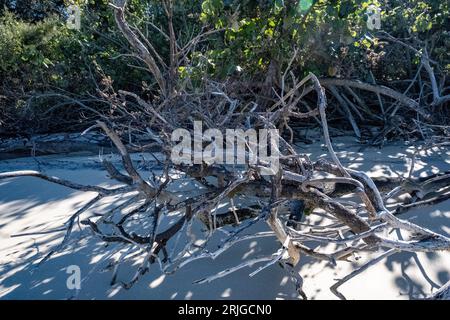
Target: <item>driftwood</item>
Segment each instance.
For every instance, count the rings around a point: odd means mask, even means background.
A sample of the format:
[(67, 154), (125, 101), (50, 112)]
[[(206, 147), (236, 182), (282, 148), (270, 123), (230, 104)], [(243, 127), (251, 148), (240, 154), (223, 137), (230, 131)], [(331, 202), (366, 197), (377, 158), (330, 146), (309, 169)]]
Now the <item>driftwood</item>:
[(12, 138), (0, 140), (0, 160), (10, 159), (23, 156), (38, 155), (63, 154), (66, 153), (80, 153), (97, 154), (102, 151), (106, 153), (112, 151), (111, 144), (106, 138), (99, 135), (89, 134), (84, 136), (78, 133), (67, 133), (65, 134), (60, 134), (38, 135), (31, 138)]
[[(246, 235), (242, 232), (258, 221), (265, 220), (272, 231), (263, 236), (276, 236), (280, 242), (280, 251), (269, 257), (262, 257), (198, 281), (200, 283), (218, 279), (245, 266), (254, 265), (264, 262), (268, 266), (278, 261), (287, 264), (287, 270), (300, 262), (302, 254), (333, 263), (337, 260), (346, 260), (352, 253), (364, 250), (388, 250), (378, 257), (334, 284), (331, 289), (338, 297), (344, 298), (337, 288), (342, 284), (385, 257), (400, 251), (419, 252), (450, 250), (450, 239), (444, 236), (399, 218), (385, 207), (384, 200), (375, 182), (364, 173), (343, 167), (334, 151), (329, 137), (326, 116), (326, 97), (318, 79), (310, 74), (318, 99), (318, 110), (321, 117), (326, 144), (333, 162), (323, 160), (312, 162), (298, 153), (284, 141), (279, 173), (268, 180), (258, 174), (264, 164), (253, 165), (244, 170), (231, 170), (219, 164), (188, 166), (174, 164), (167, 157), (163, 175), (157, 184), (146, 181), (136, 169), (127, 149), (114, 129), (102, 121), (98, 124), (115, 146), (122, 158), (124, 173), (105, 160), (104, 164), (111, 178), (124, 183), (123, 187), (113, 189), (82, 185), (33, 171), (23, 171), (0, 174), (0, 179), (32, 176), (78, 190), (96, 192), (96, 196), (71, 216), (66, 225), (66, 234), (61, 243), (42, 259), (41, 263), (51, 258), (52, 254), (64, 248), (71, 234), (74, 221), (103, 198), (119, 194), (133, 194), (143, 200), (128, 202), (95, 219), (84, 219), (82, 223), (103, 241), (123, 243), (140, 250), (145, 257), (144, 262), (129, 282), (116, 282), (126, 288), (131, 287), (148, 269), (152, 263), (159, 262), (162, 272), (171, 273), (193, 260), (216, 257), (239, 241), (261, 237), (260, 234)], [(188, 239), (193, 219), (198, 219), (207, 227), (206, 240), (218, 229), (233, 224), (235, 229), (223, 242), (216, 253), (211, 253), (204, 248), (199, 251), (189, 241), (179, 253), (170, 255), (168, 246), (179, 232), (187, 232)], [(336, 224), (327, 231), (313, 225), (302, 225), (294, 228), (296, 222), (288, 224), (290, 211), (284, 209), (286, 201), (302, 200), (310, 211), (319, 208), (324, 210)], [(172, 170), (181, 171), (206, 187), (205, 191), (191, 197), (166, 189), (173, 181), (169, 177)], [(448, 173), (415, 180), (416, 189), (403, 185), (404, 189), (410, 192), (422, 190), (431, 182), (440, 182), (438, 189), (448, 183)], [(143, 215), (152, 222), (143, 235), (129, 229), (129, 219)], [(181, 212), (178, 221), (165, 230), (157, 231), (157, 218), (175, 211)], [(258, 199), (258, 203), (235, 203), (229, 211), (218, 214), (216, 209), (219, 203), (243, 197)], [(343, 247), (331, 253), (320, 252), (304, 244), (308, 241), (339, 244)], [(173, 125), (163, 116), (156, 119), (161, 128), (158, 138), (164, 146), (160, 149), (164, 150), (173, 143), (164, 132), (164, 126)], [(399, 228), (412, 233), (409, 240), (382, 237), (380, 231)], [(337, 197), (354, 192), (361, 200), (360, 210), (356, 214), (354, 205), (340, 203)], [(333, 174), (335, 178), (312, 178), (315, 171)], [(383, 191), (402, 184), (384, 180)], [(334, 184), (334, 189), (323, 194), (323, 184)], [(254, 120), (259, 124), (272, 125), (261, 117)], [(115, 226), (113, 230), (105, 233), (103, 224)], [(213, 177), (222, 182), (210, 184), (205, 181)], [(118, 223), (111, 220), (117, 212), (121, 217)], [(299, 294), (302, 298), (307, 296), (299, 286)], [(254, 272), (260, 272), (266, 267), (261, 267)], [(189, 251), (194, 253), (186, 256)]]
[(443, 286), (429, 297), (428, 299), (435, 300), (450, 300), (450, 281)]
[[(126, 1), (120, 0), (113, 5), (117, 24), (135, 52), (145, 63), (156, 80), (161, 96), (152, 103), (131, 92), (101, 92), (102, 97), (112, 105), (125, 110), (128, 105), (138, 105), (140, 112), (136, 112), (125, 122), (123, 116), (117, 121), (113, 118), (100, 120), (85, 133), (95, 130), (106, 135), (120, 155), (123, 168), (118, 168), (105, 160), (104, 165), (110, 177), (124, 185), (113, 189), (82, 185), (33, 171), (25, 171), (1, 173), (0, 180), (30, 176), (42, 179), (81, 191), (96, 192), (96, 196), (74, 213), (63, 227), (65, 235), (60, 244), (43, 257), (41, 264), (67, 245), (76, 219), (81, 219), (83, 225), (102, 241), (119, 243), (129, 249), (116, 264), (111, 283), (128, 289), (156, 264), (163, 273), (170, 274), (195, 260), (215, 258), (239, 242), (264, 237), (275, 237), (280, 243), (280, 249), (271, 255), (259, 257), (197, 281), (199, 283), (214, 281), (244, 267), (263, 263), (250, 277), (274, 264), (282, 264), (296, 285), (300, 298), (307, 298), (307, 293), (302, 290), (303, 278), (294, 268), (302, 259), (303, 254), (335, 265), (337, 261), (347, 261), (355, 253), (363, 251), (379, 251), (378, 257), (368, 261), (361, 267), (330, 286), (331, 291), (340, 298), (345, 298), (338, 290), (339, 286), (388, 256), (402, 251), (411, 252), (450, 251), (450, 238), (398, 217), (399, 212), (386, 209), (386, 199), (405, 191), (415, 196), (417, 201), (439, 201), (448, 197), (448, 173), (417, 180), (411, 175), (403, 181), (385, 183), (383, 188), (363, 172), (344, 167), (334, 151), (329, 132), (327, 116), (328, 107), (325, 87), (331, 87), (336, 96), (341, 96), (336, 87), (365, 90), (387, 96), (405, 105), (420, 115), (423, 111), (416, 101), (389, 88), (341, 79), (319, 79), (312, 73), (300, 81), (295, 80), (290, 90), (285, 93), (283, 88), (279, 101), (263, 110), (253, 101), (246, 103), (228, 94), (224, 84), (205, 80), (202, 93), (185, 92), (183, 87), (175, 88), (173, 68), (187, 57), (178, 48), (189, 48), (189, 43), (184, 46), (177, 43), (172, 30), (168, 36), (171, 42), (171, 61), (168, 70), (139, 37), (139, 33), (130, 28), (126, 20)], [(217, 129), (220, 134), (226, 129), (272, 129), (285, 128), (289, 131), (290, 118), (304, 119), (314, 116), (320, 124), (330, 160), (313, 161), (303, 154), (299, 154), (291, 144), (278, 134), (280, 156), (278, 170), (269, 176), (262, 174), (269, 169), (265, 158), (250, 152), (252, 144), (247, 143), (246, 156), (256, 161), (242, 166), (226, 165), (219, 162), (202, 162), (189, 165), (172, 161), (171, 152), (174, 145), (170, 134), (176, 129), (183, 129), (191, 135), (195, 134), (194, 121), (202, 121), (206, 129)], [(159, 177), (153, 172), (153, 179), (145, 179), (131, 159), (130, 150), (148, 151), (149, 145), (158, 147), (166, 157), (160, 161), (163, 169)], [(129, 200), (102, 214), (97, 214), (93, 217), (85, 214), (102, 199), (120, 194)], [(118, 280), (119, 263), (137, 256), (143, 261), (129, 281)], [(294, 212), (304, 205), (306, 211), (314, 216), (320, 208), (331, 222), (327, 227), (317, 226), (299, 218), (303, 212)], [(172, 190), (180, 177), (193, 182), (202, 189), (187, 193)], [(215, 251), (208, 250), (208, 242), (218, 230), (223, 231), (222, 241)], [(248, 235), (249, 228), (259, 221), (266, 221), (269, 231)], [(299, 110), (298, 102), (307, 97), (318, 105), (307, 112)], [(196, 244), (197, 236), (193, 230), (193, 223), (204, 224), (203, 245)], [(324, 252), (309, 243), (325, 244), (332, 243), (337, 245), (335, 252)], [(164, 230), (159, 227), (160, 218), (175, 216), (177, 220)], [(385, 234), (395, 229), (401, 229), (408, 235), (405, 241)], [(354, 193), (356, 201), (342, 201), (341, 196)], [(166, 14), (171, 17), (171, 1), (165, 1)], [(397, 203), (405, 211), (412, 207), (413, 203)], [(138, 231), (132, 221), (137, 218), (143, 221)], [(291, 205), (299, 202), (304, 204), (296, 208)], [(445, 295), (449, 288), (443, 288), (441, 292)], [(178, 243), (182, 235), (185, 243)], [(316, 178), (325, 174), (328, 178)]]

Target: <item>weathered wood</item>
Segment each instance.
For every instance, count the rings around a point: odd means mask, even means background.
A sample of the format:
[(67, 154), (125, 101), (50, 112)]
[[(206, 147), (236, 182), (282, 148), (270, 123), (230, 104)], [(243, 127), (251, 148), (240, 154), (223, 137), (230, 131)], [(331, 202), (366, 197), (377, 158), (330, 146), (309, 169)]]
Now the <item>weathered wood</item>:
[(61, 134), (39, 135), (28, 138), (10, 138), (0, 139), (0, 160), (10, 159), (35, 155), (68, 154), (72, 153), (93, 154), (98, 154), (102, 151), (107, 153), (112, 151), (111, 142), (103, 136), (99, 135), (90, 134), (83, 136), (78, 133), (59, 133)]
[(433, 300), (450, 300), (450, 281), (449, 281), (444, 285), (437, 291), (428, 297), (428, 299)]

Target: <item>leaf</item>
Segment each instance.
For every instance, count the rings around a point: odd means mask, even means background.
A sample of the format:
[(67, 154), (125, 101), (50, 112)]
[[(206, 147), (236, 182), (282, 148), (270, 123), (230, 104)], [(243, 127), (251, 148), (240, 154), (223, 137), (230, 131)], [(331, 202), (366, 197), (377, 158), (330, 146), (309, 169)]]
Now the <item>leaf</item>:
[(274, 3), (274, 7), (275, 11), (277, 11), (281, 10), (284, 6), (284, 1), (282, 0), (275, 0)]
[(303, 13), (309, 10), (313, 3), (313, 0), (300, 0), (298, 4), (297, 9), (299, 13)]
[(47, 68), (50, 66), (48, 65), (53, 65), (52, 61), (47, 58), (44, 58), (42, 62), (45, 67)]

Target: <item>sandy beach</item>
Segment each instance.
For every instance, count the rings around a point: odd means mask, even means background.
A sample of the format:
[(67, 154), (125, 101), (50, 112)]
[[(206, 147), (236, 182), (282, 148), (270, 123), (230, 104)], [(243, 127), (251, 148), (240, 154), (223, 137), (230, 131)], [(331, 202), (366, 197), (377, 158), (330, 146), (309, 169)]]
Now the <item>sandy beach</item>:
[[(106, 245), (92, 234), (89, 229), (81, 225), (75, 227), (69, 245), (36, 269), (36, 263), (53, 246), (60, 242), (64, 232), (45, 234), (45, 231), (60, 227), (67, 217), (92, 198), (94, 194), (78, 192), (30, 177), (0, 180), (0, 299), (240, 299), (296, 299), (297, 295), (293, 283), (278, 264), (273, 265), (252, 277), (248, 276), (257, 266), (244, 268), (219, 280), (204, 284), (193, 284), (194, 281), (240, 263), (245, 259), (275, 252), (279, 246), (274, 236), (242, 242), (214, 260), (194, 261), (172, 275), (162, 275), (157, 265), (129, 290), (110, 286), (112, 271), (109, 265), (114, 259), (115, 244)], [(436, 290), (450, 279), (450, 253), (397, 253), (382, 261), (341, 287), (341, 292), (349, 299), (400, 299), (423, 298)], [(334, 140), (335, 149), (344, 165), (367, 172), (371, 177), (407, 174), (409, 166), (408, 154), (412, 153), (412, 147), (399, 142), (389, 144), (382, 149), (368, 148), (359, 152), (360, 146), (350, 137), (342, 137)], [(16, 170), (40, 170), (52, 175), (82, 183), (112, 186), (100, 164), (98, 156), (65, 155), (4, 160), (0, 162), (0, 172)], [(339, 262), (335, 268), (324, 262), (313, 261), (307, 257), (302, 257), (298, 270), (304, 279), (304, 290), (310, 299), (338, 299), (329, 289), (336, 279), (343, 277), (365, 261), (365, 255), (360, 255), (349, 262)], [(400, 216), (450, 237), (450, 200), (436, 205), (416, 208)], [(416, 162), (415, 176), (424, 176), (450, 169), (450, 151), (445, 149), (432, 149), (420, 155)], [(69, 290), (65, 284), (69, 275), (65, 272), (70, 265), (80, 266), (82, 279), (81, 290)], [(312, 145), (298, 144), (298, 151), (307, 153), (314, 159), (327, 156), (325, 147), (318, 142)], [(147, 155), (133, 154), (144, 177), (148, 177), (153, 159)], [(131, 263), (120, 268), (119, 277), (126, 279), (131, 277), (137, 265)], [(115, 198), (108, 198), (86, 214), (103, 213)], [(268, 231), (268, 226), (260, 221), (247, 232)], [(44, 234), (21, 235), (21, 234), (43, 232)], [(331, 250), (334, 246), (330, 245), (323, 250)]]

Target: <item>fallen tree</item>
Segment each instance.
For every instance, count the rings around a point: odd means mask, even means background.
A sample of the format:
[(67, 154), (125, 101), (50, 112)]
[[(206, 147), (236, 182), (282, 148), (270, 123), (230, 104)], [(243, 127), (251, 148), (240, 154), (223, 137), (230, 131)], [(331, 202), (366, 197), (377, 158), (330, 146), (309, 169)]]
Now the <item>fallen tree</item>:
[[(123, 287), (130, 288), (149, 268), (151, 264), (158, 262), (163, 273), (171, 273), (193, 260), (216, 257), (240, 241), (261, 237), (276, 236), (280, 243), (280, 250), (272, 255), (248, 261), (240, 265), (198, 281), (199, 283), (212, 281), (248, 265), (265, 262), (255, 273), (276, 262), (281, 262), (295, 279), (301, 296), (306, 297), (301, 287), (302, 278), (294, 269), (303, 254), (333, 263), (339, 260), (345, 260), (354, 253), (362, 251), (381, 251), (380, 256), (372, 260), (331, 286), (331, 290), (341, 298), (345, 298), (338, 290), (339, 286), (385, 257), (400, 251), (419, 252), (450, 250), (450, 239), (427, 229), (399, 218), (385, 207), (385, 200), (374, 182), (365, 173), (343, 167), (334, 151), (329, 137), (326, 116), (326, 97), (318, 79), (312, 74), (307, 79), (313, 82), (318, 98), (318, 112), (321, 118), (325, 141), (332, 161), (322, 160), (313, 162), (295, 151), (293, 147), (282, 138), (280, 168), (277, 174), (269, 178), (260, 174), (265, 165), (259, 162), (243, 170), (232, 170), (220, 164), (184, 166), (170, 162), (170, 147), (173, 143), (166, 132), (177, 125), (176, 119), (165, 118), (163, 111), (156, 120), (162, 132), (154, 138), (166, 152), (163, 175), (152, 183), (145, 181), (135, 167), (128, 151), (114, 128), (99, 120), (98, 125), (112, 141), (122, 157), (124, 173), (105, 160), (104, 165), (111, 178), (125, 185), (114, 189), (82, 185), (33, 171), (23, 171), (0, 174), (0, 179), (28, 176), (33, 176), (77, 190), (98, 193), (95, 197), (71, 216), (66, 225), (66, 234), (60, 245), (49, 252), (40, 262), (44, 262), (67, 244), (76, 220), (103, 198), (119, 194), (127, 195), (129, 200), (100, 217), (83, 219), (82, 223), (93, 231), (102, 241), (123, 243), (141, 252), (145, 259), (134, 276), (129, 282), (119, 282)], [(301, 200), (310, 211), (319, 208), (326, 212), (333, 223), (325, 229), (321, 226), (300, 224), (288, 219), (292, 212), (282, 210), (284, 203)], [(191, 241), (177, 254), (170, 256), (167, 248), (180, 232), (189, 232), (195, 218), (207, 226), (205, 245), (201, 249)], [(203, 186), (202, 191), (194, 196), (168, 190), (172, 184), (178, 182), (170, 177), (175, 172), (181, 172)], [(211, 252), (206, 249), (206, 243), (213, 233), (230, 224), (235, 226), (232, 232), (224, 239), (217, 251)], [(164, 231), (157, 233), (159, 217), (170, 214), (178, 211), (179, 220)], [(232, 206), (227, 212), (218, 213), (218, 204), (243, 197), (257, 199), (256, 203), (242, 202), (239, 207)], [(322, 243), (333, 243), (343, 246), (334, 252), (321, 252), (304, 244), (311, 241)], [(260, 220), (268, 222), (271, 232), (252, 234), (244, 234), (244, 230)], [(139, 234), (130, 229), (130, 221), (138, 216), (152, 222), (147, 229)], [(382, 230), (403, 229), (411, 234), (409, 240), (398, 240), (381, 235)], [(339, 198), (330, 197), (335, 193), (341, 194), (354, 193), (360, 198), (361, 203), (342, 203)], [(270, 119), (274, 114), (255, 117), (255, 124), (263, 126), (274, 126)], [(322, 188), (326, 184), (351, 185), (347, 192), (337, 187), (327, 195)], [(431, 179), (435, 182), (448, 181), (448, 173), (423, 180), (422, 185)], [(331, 178), (316, 178), (318, 173), (327, 173), (335, 176)], [(228, 125), (241, 125), (230, 117)], [(217, 183), (210, 182), (212, 177)]]
[[(95, 197), (70, 216), (63, 228), (65, 235), (60, 244), (43, 257), (40, 265), (67, 245), (77, 219), (102, 241), (109, 243), (121, 243), (126, 250), (115, 264), (111, 283), (129, 289), (152, 267), (159, 267), (163, 273), (170, 274), (193, 261), (201, 259), (214, 259), (239, 242), (264, 237), (276, 237), (280, 245), (279, 250), (270, 255), (249, 260), (216, 274), (196, 281), (202, 283), (216, 280), (244, 267), (262, 263), (251, 276), (276, 263), (280, 263), (295, 283), (300, 297), (308, 298), (302, 287), (303, 277), (295, 269), (304, 255), (334, 264), (338, 261), (348, 261), (353, 254), (366, 251), (379, 252), (377, 256), (330, 286), (331, 291), (341, 299), (345, 299), (338, 287), (386, 257), (402, 251), (411, 252), (450, 251), (450, 238), (401, 218), (397, 215), (417, 205), (429, 205), (449, 198), (449, 173), (444, 173), (420, 179), (413, 179), (414, 161), (407, 179), (388, 183), (380, 192), (381, 182), (376, 183), (364, 172), (344, 167), (333, 149), (327, 121), (327, 99), (324, 87), (351, 87), (386, 95), (416, 112), (420, 117), (422, 111), (416, 101), (390, 89), (348, 80), (319, 79), (312, 73), (300, 81), (293, 77), (292, 88), (285, 93), (283, 89), (278, 101), (266, 110), (259, 110), (255, 101), (244, 103), (229, 95), (224, 84), (206, 80), (201, 92), (187, 92), (181, 87), (176, 87), (176, 69), (178, 60), (185, 58), (187, 52), (180, 50), (172, 31), (168, 36), (171, 43), (171, 64), (163, 71), (136, 31), (128, 25), (125, 15), (126, 1), (117, 1), (113, 7), (117, 24), (136, 54), (154, 76), (160, 92), (160, 99), (150, 102), (132, 92), (122, 91), (116, 92), (110, 87), (100, 92), (102, 98), (117, 109), (123, 111), (121, 117), (106, 117), (84, 132), (95, 130), (103, 132), (110, 140), (122, 159), (123, 168), (118, 168), (106, 160), (102, 161), (110, 177), (123, 185), (116, 188), (83, 185), (32, 171), (5, 172), (0, 174), (0, 179), (33, 176), (77, 190), (96, 193)], [(245, 156), (256, 160), (244, 166), (228, 166), (220, 163), (206, 162), (191, 165), (175, 162), (171, 156), (175, 144), (171, 133), (180, 128), (194, 135), (193, 121), (201, 120), (208, 129), (288, 129), (291, 119), (308, 119), (314, 116), (320, 124), (330, 160), (311, 161), (307, 155), (298, 153), (292, 143), (279, 134), (279, 167), (271, 175), (263, 174), (270, 169), (267, 160), (251, 153), (250, 141)], [(159, 177), (153, 172), (153, 179), (148, 180), (137, 170), (129, 150), (149, 151), (157, 145), (165, 157), (160, 162), (163, 168)], [(103, 214), (87, 214), (102, 198), (120, 195), (129, 199)], [(141, 257), (141, 263), (133, 277), (126, 282), (117, 277), (120, 262)], [(325, 214), (330, 223), (326, 227), (301, 220), (304, 211), (314, 214)], [(410, 203), (399, 203), (396, 210), (386, 208), (386, 200), (404, 192), (410, 193)], [(172, 191), (181, 178), (195, 182), (198, 192)], [(270, 231), (253, 234), (245, 233), (258, 221), (266, 221)], [(219, 231), (223, 231), (218, 249), (213, 251), (208, 250), (208, 241)], [(299, 111), (298, 102), (307, 97), (318, 105), (308, 111)], [(309, 243), (325, 244), (334, 243), (338, 248), (331, 253), (318, 249)], [(161, 218), (175, 215), (178, 219), (161, 232), (160, 227)], [(204, 225), (201, 246), (197, 242), (199, 236), (192, 229), (197, 221)], [(404, 230), (408, 237), (404, 241), (388, 235), (394, 229)], [(171, 1), (164, 1), (167, 16), (171, 17)], [(343, 200), (342, 195), (355, 194), (356, 201)], [(128, 105), (138, 108), (139, 112), (127, 112)], [(137, 230), (133, 222), (136, 218), (143, 222)], [(185, 241), (181, 248), (177, 246), (181, 235)], [(437, 95), (436, 104), (447, 98)], [(339, 92), (333, 89), (332, 94), (339, 97)], [(449, 290), (442, 288), (444, 294)]]

